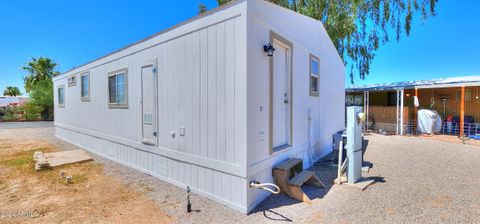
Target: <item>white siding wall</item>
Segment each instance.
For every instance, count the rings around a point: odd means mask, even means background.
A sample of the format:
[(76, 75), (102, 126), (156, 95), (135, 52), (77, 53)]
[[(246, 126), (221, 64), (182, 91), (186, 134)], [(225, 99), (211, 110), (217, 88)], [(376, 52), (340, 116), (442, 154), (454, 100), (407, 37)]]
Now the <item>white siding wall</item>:
[[(272, 167), (288, 158), (295, 157), (303, 159), (305, 168), (311, 166), (308, 150), (308, 108), (312, 110), (311, 136), (312, 145), (318, 155), (325, 155), (331, 151), (332, 134), (344, 129), (344, 86), (345, 72), (343, 63), (320, 22), (297, 14), (291, 11), (271, 4), (261, 0), (248, 1), (248, 27), (247, 31), (248, 43), (248, 128), (248, 165), (247, 172), (249, 181), (254, 180), (262, 182), (273, 182)], [(268, 136), (270, 135), (269, 128), (269, 59), (261, 47), (270, 41), (270, 31), (275, 32), (293, 44), (293, 143), (292, 147), (270, 155)], [(320, 58), (320, 97), (314, 97), (309, 95), (309, 63), (310, 53)], [(270, 194), (264, 191), (248, 189), (248, 204), (250, 210)], [(262, 131), (265, 137), (263, 139), (259, 136)], [(264, 111), (259, 111), (262, 106)]]
[[(237, 1), (226, 8), (100, 59), (55, 78), (55, 87), (65, 84), (65, 108), (59, 108), (55, 100), (55, 120), (57, 136), (105, 157), (135, 168), (182, 187), (189, 185), (195, 191), (244, 212), (249, 211), (269, 195), (263, 191), (248, 188), (249, 180), (272, 182), (271, 167), (291, 156), (305, 159), (305, 167), (310, 166), (307, 150), (307, 112), (310, 107), (312, 111), (312, 143), (318, 155), (328, 153), (331, 148), (331, 135), (344, 127), (344, 66), (337, 53), (320, 23), (260, 0)], [(293, 42), (293, 147), (271, 155), (268, 144), (269, 128), (269, 61), (261, 47), (270, 40), (270, 30)], [(140, 69), (143, 61), (156, 58), (158, 62), (158, 106), (159, 146), (154, 147), (141, 144), (141, 88)], [(128, 68), (128, 109), (108, 109), (108, 96), (107, 73), (122, 68)], [(309, 53), (320, 57), (320, 97), (309, 97)], [(79, 75), (85, 71), (90, 71), (91, 102), (80, 102), (80, 82), (74, 87), (68, 87), (66, 77), (75, 74)], [(178, 136), (179, 127), (186, 127), (186, 137)], [(177, 138), (170, 137), (172, 130), (177, 132)], [(260, 132), (264, 132), (264, 141), (259, 138)]]
[[(241, 211), (246, 212), (246, 34), (245, 2), (241, 2), (222, 10), (179, 27), (175, 29), (54, 78), (55, 88), (65, 84), (65, 108), (59, 108), (55, 101), (55, 121), (57, 136), (106, 157), (160, 177), (180, 186), (190, 185), (194, 190), (231, 206)], [(149, 59), (158, 59), (158, 147), (142, 145), (141, 69), (142, 63)], [(128, 67), (128, 109), (109, 109), (108, 104), (108, 72)], [(81, 102), (79, 76), (85, 71), (90, 72), (90, 102)], [(72, 87), (67, 86), (67, 76), (77, 74), (77, 85)], [(185, 136), (179, 136), (179, 127), (185, 127)], [(177, 133), (175, 139), (170, 135), (173, 130)]]

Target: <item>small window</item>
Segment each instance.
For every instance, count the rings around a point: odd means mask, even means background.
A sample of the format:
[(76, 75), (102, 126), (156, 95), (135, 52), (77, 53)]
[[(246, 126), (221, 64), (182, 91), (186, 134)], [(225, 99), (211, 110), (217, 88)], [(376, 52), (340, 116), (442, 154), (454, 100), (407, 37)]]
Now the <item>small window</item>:
[(115, 72), (109, 73), (108, 79), (109, 97), (109, 107), (112, 108), (128, 108), (127, 79), (127, 71), (125, 68), (124, 70), (120, 70)]
[(64, 86), (59, 86), (57, 92), (58, 90), (58, 106), (61, 107), (65, 107), (65, 95)]
[(77, 85), (76, 84), (76, 76), (74, 75), (75, 76), (68, 77), (68, 85), (69, 87)]
[(312, 55), (310, 57), (310, 88), (310, 96), (319, 96), (319, 59), (316, 57)]
[(80, 82), (81, 86), (81, 101), (89, 101), (90, 97), (90, 88), (89, 73), (85, 73), (80, 76), (81, 78)]

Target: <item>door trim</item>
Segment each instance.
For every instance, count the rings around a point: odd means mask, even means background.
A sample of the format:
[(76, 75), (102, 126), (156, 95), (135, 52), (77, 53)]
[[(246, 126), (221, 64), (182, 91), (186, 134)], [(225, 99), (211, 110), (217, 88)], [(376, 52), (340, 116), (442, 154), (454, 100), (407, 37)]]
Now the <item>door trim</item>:
[[(157, 58), (151, 58), (153, 59), (149, 59), (142, 61), (140, 68), (141, 90), (140, 88), (141, 94), (141, 118), (140, 123), (141, 121), (142, 139), (141, 143), (148, 145), (157, 146), (158, 144), (158, 69)], [(143, 118), (144, 114), (143, 107), (143, 75), (142, 71), (144, 67), (148, 67), (151, 66), (155, 69), (154, 74), (154, 109), (155, 121), (151, 123), (154, 125), (154, 129), (157, 133), (157, 135), (154, 142), (144, 138), (144, 130), (143, 124), (144, 126)]]
[(288, 47), (290, 60), (289, 61), (290, 65), (289, 74), (289, 85), (290, 109), (289, 107), (290, 112), (290, 116), (289, 123), (290, 121), (289, 144), (274, 149), (273, 146), (273, 88), (274, 85), (273, 80), (273, 58), (275, 54), (271, 57), (269, 57), (269, 67), (270, 71), (269, 84), (269, 95), (270, 93), (269, 100), (269, 149), (270, 155), (276, 152), (281, 151), (288, 148), (293, 145), (293, 85), (293, 44), (285, 38), (274, 32), (270, 30), (270, 43), (273, 44), (275, 40), (280, 42), (284, 45)]

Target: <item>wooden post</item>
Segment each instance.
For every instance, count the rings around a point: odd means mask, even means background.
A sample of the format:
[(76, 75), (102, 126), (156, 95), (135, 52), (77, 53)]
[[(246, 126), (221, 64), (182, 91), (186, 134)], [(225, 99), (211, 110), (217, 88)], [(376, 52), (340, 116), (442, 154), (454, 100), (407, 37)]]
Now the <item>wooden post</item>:
[(464, 112), (465, 102), (464, 100), (465, 96), (465, 86), (462, 86), (461, 89), (461, 94), (460, 111), (460, 137), (464, 137), (464, 122), (465, 110)]

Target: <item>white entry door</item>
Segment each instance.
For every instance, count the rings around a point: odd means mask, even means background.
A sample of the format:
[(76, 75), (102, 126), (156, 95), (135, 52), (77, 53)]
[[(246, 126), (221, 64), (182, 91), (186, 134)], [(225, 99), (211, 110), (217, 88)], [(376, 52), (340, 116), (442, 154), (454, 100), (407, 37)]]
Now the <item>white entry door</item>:
[(157, 98), (157, 79), (156, 64), (154, 60), (146, 62), (141, 68), (142, 88), (142, 129), (143, 136), (142, 143), (150, 145), (156, 145), (157, 141), (157, 116), (156, 112)]
[(273, 44), (275, 50), (273, 58), (273, 88), (272, 97), (273, 135), (273, 150), (285, 147), (289, 145), (290, 135), (290, 105), (291, 101), (290, 90), (290, 48), (283, 44), (275, 40)]

